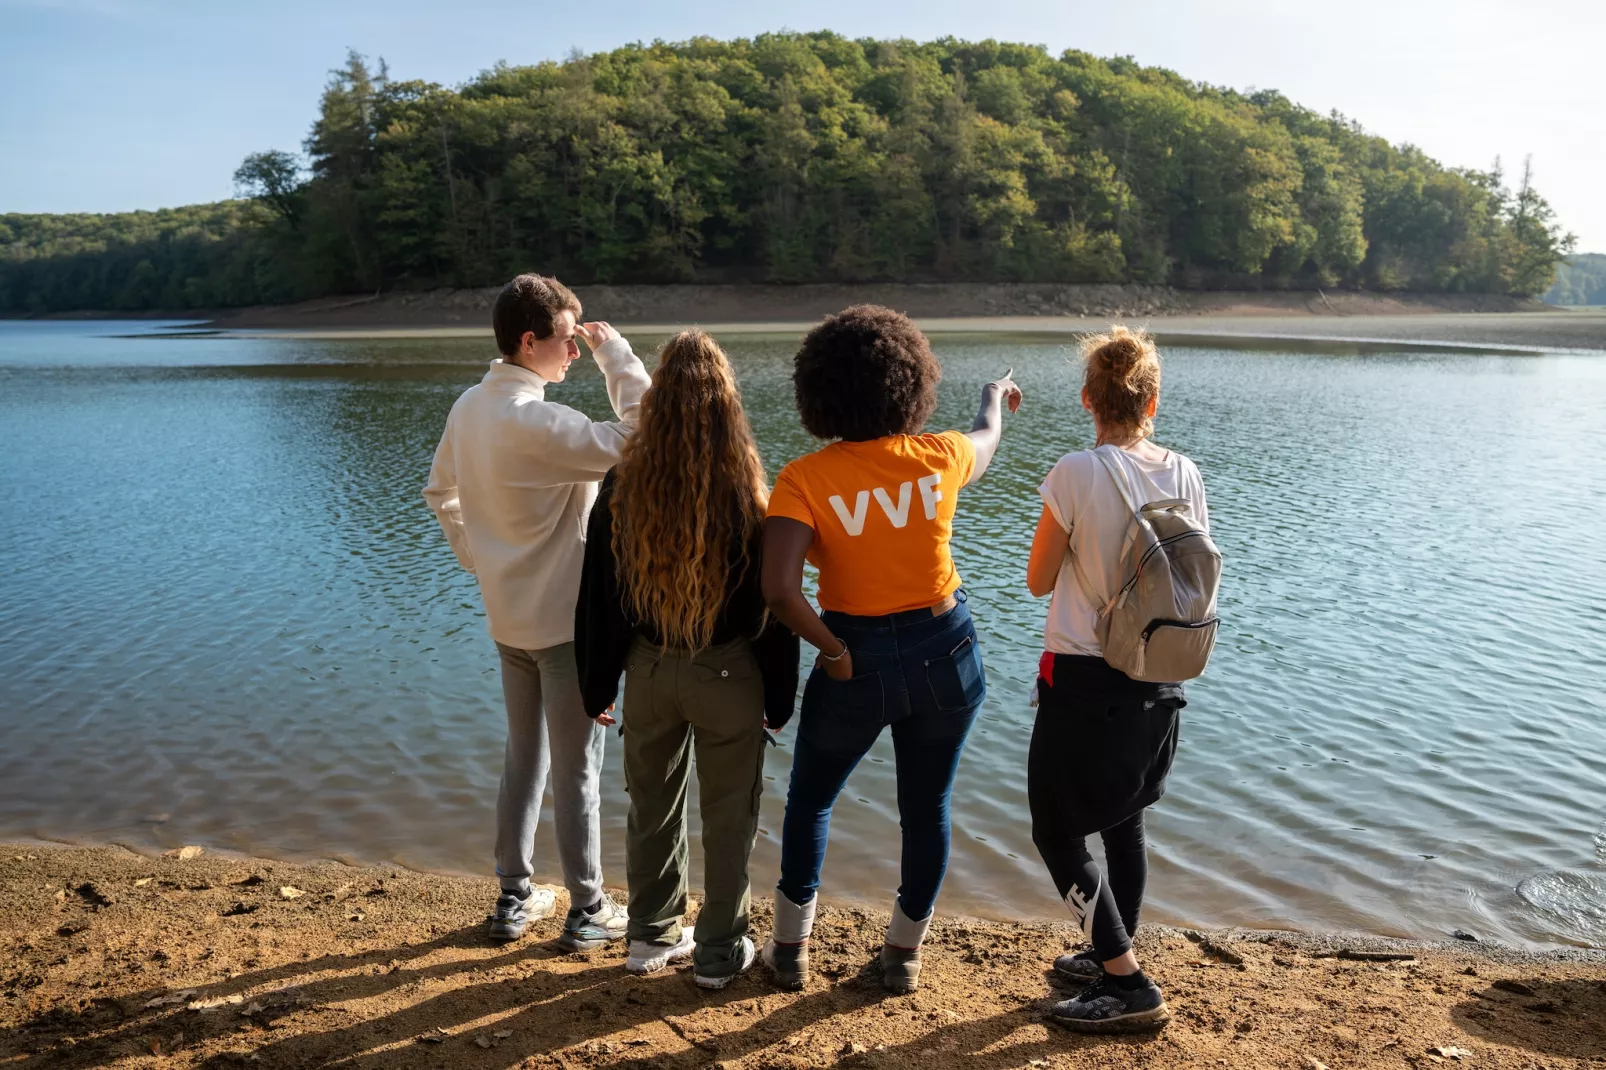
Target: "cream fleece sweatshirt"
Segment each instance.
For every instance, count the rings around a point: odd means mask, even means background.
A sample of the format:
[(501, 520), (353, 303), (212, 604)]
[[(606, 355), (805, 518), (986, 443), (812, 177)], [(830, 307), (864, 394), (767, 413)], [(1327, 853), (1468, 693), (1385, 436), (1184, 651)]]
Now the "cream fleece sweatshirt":
[(531, 371), (502, 360), (494, 361), (482, 381), (462, 394), (451, 409), (423, 495), (438, 518), (460, 563), (478, 579), (493, 640), (504, 645), (530, 651), (572, 642), (587, 520), (601, 478), (620, 458), (623, 445), (636, 426), (641, 398), (651, 379), (625, 339), (615, 338), (594, 351), (618, 422), (593, 421), (578, 411), (544, 399), (545, 381)]

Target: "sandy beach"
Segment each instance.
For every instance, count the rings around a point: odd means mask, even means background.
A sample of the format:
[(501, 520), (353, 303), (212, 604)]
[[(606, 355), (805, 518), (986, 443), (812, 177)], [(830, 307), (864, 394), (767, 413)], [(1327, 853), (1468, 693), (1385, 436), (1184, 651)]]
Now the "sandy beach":
[[(308, 866), (187, 851), (153, 859), (118, 848), (0, 845), (0, 1066), (525, 1067), (1295, 1067), (1580, 1067), (1606, 1063), (1606, 953), (1571, 950), (1532, 955), (1482, 943), (1410, 944), (1363, 937), (1145, 927), (1138, 950), (1166, 992), (1175, 1017), (1159, 1034), (1097, 1038), (1073, 1036), (1045, 1019), (1048, 1003), (1071, 992), (1049, 979), (1048, 962), (1077, 936), (1065, 924), (1004, 924), (943, 917), (932, 931), (921, 992), (887, 996), (871, 966), (886, 918), (864, 910), (824, 909), (814, 940), (816, 973), (804, 993), (776, 992), (759, 966), (721, 992), (698, 990), (685, 967), (642, 979), (625, 973), (623, 948), (568, 955), (553, 947), (560, 920), (540, 922), (520, 943), (494, 947), (483, 937), (483, 918), (495, 888), (490, 880), (422, 874), (389, 867)], [(753, 936), (769, 930), (768, 904), (757, 901)]]

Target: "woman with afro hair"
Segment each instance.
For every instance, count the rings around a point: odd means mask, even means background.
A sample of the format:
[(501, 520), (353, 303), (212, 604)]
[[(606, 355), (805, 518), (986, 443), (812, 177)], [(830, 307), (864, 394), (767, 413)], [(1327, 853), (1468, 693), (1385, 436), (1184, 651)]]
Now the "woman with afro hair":
[[(884, 985), (893, 992), (913, 992), (919, 983), (920, 953), (949, 857), (949, 800), (960, 754), (987, 687), (966, 598), (948, 548), (958, 491), (984, 473), (1000, 444), (1004, 406), (1016, 411), (1022, 394), (1008, 376), (983, 388), (979, 413), (970, 432), (922, 433), (935, 408), (941, 369), (925, 337), (904, 314), (863, 304), (828, 318), (806, 336), (795, 360), (794, 385), (802, 425), (827, 445), (786, 465), (776, 481), (764, 523), (762, 595), (776, 619), (821, 651), (805, 686), (783, 830), (773, 935), (761, 955), (782, 986), (800, 990), (809, 975), (807, 950), (833, 806), (849, 775), (886, 726), (892, 729), (902, 841), (901, 882), (880, 959)], [(818, 614), (801, 591), (805, 559), (819, 569)]]

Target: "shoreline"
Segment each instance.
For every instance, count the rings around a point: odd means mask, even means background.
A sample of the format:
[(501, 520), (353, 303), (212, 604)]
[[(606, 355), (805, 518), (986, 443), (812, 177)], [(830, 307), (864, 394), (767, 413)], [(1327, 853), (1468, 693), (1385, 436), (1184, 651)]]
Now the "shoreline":
[[(1045, 976), (1049, 960), (1079, 937), (1068, 923), (997, 923), (942, 916), (933, 927), (919, 993), (889, 997), (868, 969), (887, 918), (874, 911), (823, 905), (812, 948), (816, 971), (804, 993), (775, 991), (759, 965), (721, 992), (698, 990), (684, 967), (642, 979), (624, 972), (622, 947), (569, 955), (552, 948), (563, 908), (514, 945), (491, 946), (482, 933), (495, 882), (376, 866), (308, 865), (217, 855), (147, 857), (116, 847), (66, 847), (11, 843), (0, 852), (0, 1066), (454, 1066), (796, 1067), (1085, 1066), (1394, 1067), (1460, 1060), (1480, 1067), (1583, 1066), (1606, 1059), (1606, 951), (1527, 952), (1489, 944), (1408, 942), (1372, 937), (1231, 930), (1209, 933), (1145, 925), (1138, 944), (1147, 969), (1164, 987), (1175, 1017), (1162, 1033), (1129, 1037), (1080, 1037), (1044, 1020), (1049, 1001), (1070, 994)], [(769, 903), (754, 899), (753, 936), (769, 932)]]
[[(1230, 344), (1236, 348), (1287, 349), (1369, 353), (1408, 350), (1493, 354), (1606, 353), (1606, 315), (1606, 311), (1573, 321), (1536, 323), (1515, 318), (1535, 314), (1464, 314), (1411, 317), (1377, 317), (1363, 320), (1313, 316), (1305, 319), (1214, 317), (1156, 317), (1127, 321), (1146, 328), (1161, 345), (1197, 347)], [(491, 328), (462, 326), (234, 327), (200, 324), (193, 328), (128, 335), (132, 338), (222, 336), (245, 339), (362, 340), (493, 339)], [(1067, 341), (1109, 328), (1110, 320), (1075, 317), (918, 317), (914, 322), (930, 336), (972, 336), (1000, 334)], [(714, 335), (799, 337), (814, 326), (814, 321), (772, 321), (677, 323), (621, 321), (614, 325), (627, 335), (667, 336), (694, 325)]]
[[(1185, 290), (1153, 284), (994, 283), (612, 284), (578, 285), (572, 289), (589, 310), (586, 317), (621, 322), (812, 322), (854, 303), (881, 303), (915, 317), (1091, 317), (1095, 319), (1190, 315), (1282, 315), (1353, 316), (1528, 312), (1566, 315), (1569, 311), (1534, 299), (1495, 294), (1298, 290)], [(138, 311), (80, 310), (44, 314), (42, 319), (195, 319), (238, 328), (294, 326), (452, 326), (486, 323), (499, 286), (330, 295), (287, 304), (208, 309)]]
[[(1182, 291), (1160, 285), (982, 284), (633, 285), (575, 287), (589, 318), (600, 318), (637, 333), (669, 333), (694, 324), (716, 334), (803, 333), (824, 316), (853, 303), (875, 302), (907, 312), (928, 333), (1014, 333), (1069, 337), (1103, 329), (1115, 321), (1146, 325), (1166, 344), (1209, 344), (1229, 341), (1528, 352), (1606, 352), (1606, 308), (1567, 309), (1503, 295), (1293, 291)], [(489, 315), (496, 287), (338, 296), (285, 305), (179, 312), (116, 313), (87, 311), (46, 316), (52, 320), (177, 320), (196, 324), (182, 333), (223, 332), (236, 337), (349, 338), (490, 338)]]

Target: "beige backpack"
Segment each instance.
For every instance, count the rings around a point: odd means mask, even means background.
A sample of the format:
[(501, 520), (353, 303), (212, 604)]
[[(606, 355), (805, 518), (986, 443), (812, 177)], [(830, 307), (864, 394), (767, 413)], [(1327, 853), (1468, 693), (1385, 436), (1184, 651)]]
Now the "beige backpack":
[[(1106, 662), (1132, 679), (1149, 682), (1176, 682), (1200, 676), (1206, 668), (1218, 630), (1217, 600), (1222, 558), (1217, 547), (1194, 515), (1187, 499), (1163, 499), (1140, 504), (1134, 500), (1122, 459), (1109, 454), (1119, 448), (1108, 444), (1091, 451), (1109, 473), (1131, 515), (1121, 553), (1121, 582), (1114, 596), (1099, 609), (1096, 630)], [(1098, 607), (1102, 604), (1073, 556), (1073, 568), (1090, 605)]]

